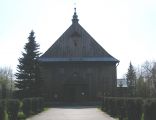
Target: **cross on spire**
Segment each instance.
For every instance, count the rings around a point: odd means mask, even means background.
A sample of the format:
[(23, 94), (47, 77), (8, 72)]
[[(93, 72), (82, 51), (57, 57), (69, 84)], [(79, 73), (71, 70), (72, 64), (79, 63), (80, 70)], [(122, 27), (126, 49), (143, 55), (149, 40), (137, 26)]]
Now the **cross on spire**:
[(78, 16), (76, 12), (76, 8), (74, 8), (74, 13), (72, 21), (74, 23), (78, 23), (78, 20), (79, 22)]

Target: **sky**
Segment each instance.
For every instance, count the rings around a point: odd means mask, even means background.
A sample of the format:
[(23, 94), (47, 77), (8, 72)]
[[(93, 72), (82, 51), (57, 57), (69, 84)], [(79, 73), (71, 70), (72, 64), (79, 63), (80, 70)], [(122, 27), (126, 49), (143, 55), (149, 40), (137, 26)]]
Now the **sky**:
[(13, 69), (14, 73), (16, 72), (16, 67), (18, 63), (18, 58), (21, 57), (21, 53), (25, 44), (28, 40), (29, 33), (34, 29), (36, 40), (40, 45), (40, 51), (43, 53), (55, 42), (72, 23), (71, 20), (74, 12), (74, 8), (76, 5), (79, 22), (84, 29), (87, 30), (90, 35), (109, 53), (120, 61), (120, 62), (117, 68), (117, 77), (122, 78), (127, 71), (130, 61), (136, 67), (144, 63), (146, 60), (151, 61), (156, 60), (156, 0), (0, 0), (0, 67), (9, 67)]

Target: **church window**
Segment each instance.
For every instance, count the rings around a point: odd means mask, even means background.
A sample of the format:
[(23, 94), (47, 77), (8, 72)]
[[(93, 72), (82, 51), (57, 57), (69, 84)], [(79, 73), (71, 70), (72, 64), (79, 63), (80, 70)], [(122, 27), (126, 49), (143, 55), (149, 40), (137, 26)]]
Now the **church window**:
[(75, 47), (78, 46), (78, 42), (81, 36), (80, 35), (78, 32), (74, 32), (71, 36), (71, 38), (73, 42)]

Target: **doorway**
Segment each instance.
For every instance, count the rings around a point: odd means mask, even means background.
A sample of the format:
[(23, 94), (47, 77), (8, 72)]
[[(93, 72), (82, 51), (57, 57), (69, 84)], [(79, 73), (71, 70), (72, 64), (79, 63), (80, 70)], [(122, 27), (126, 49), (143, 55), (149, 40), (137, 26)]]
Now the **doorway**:
[(65, 102), (76, 103), (86, 102), (87, 101), (88, 93), (88, 86), (85, 84), (65, 84), (64, 87), (64, 100)]

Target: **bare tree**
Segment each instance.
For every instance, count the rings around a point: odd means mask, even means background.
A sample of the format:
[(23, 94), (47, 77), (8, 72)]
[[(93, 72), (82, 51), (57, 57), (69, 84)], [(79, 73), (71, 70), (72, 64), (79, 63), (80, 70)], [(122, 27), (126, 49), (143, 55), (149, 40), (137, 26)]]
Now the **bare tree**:
[(141, 69), (142, 73), (142, 75), (144, 78), (146, 85), (146, 89), (148, 93), (149, 97), (155, 96), (156, 94), (156, 62), (151, 62), (147, 61), (142, 65)]
[(8, 67), (3, 67), (5, 68), (0, 68), (0, 89), (1, 87), (0, 93), (2, 98), (6, 98), (7, 96), (11, 96), (12, 91), (13, 87), (13, 76), (12, 69)]

